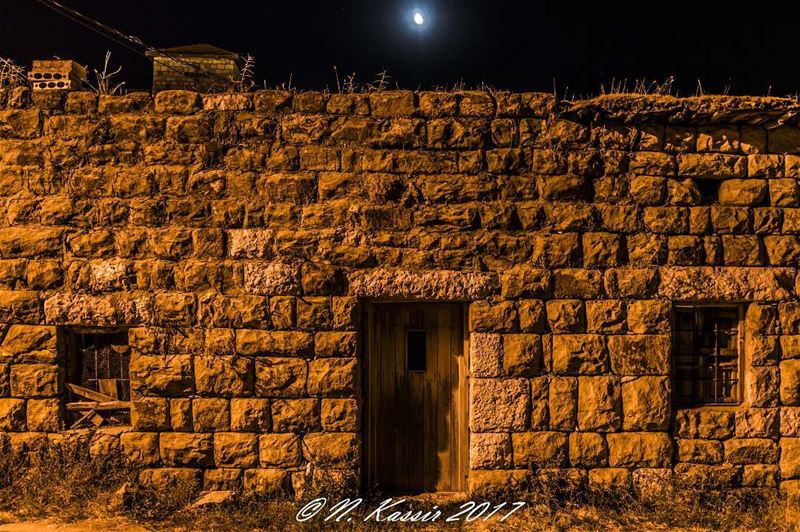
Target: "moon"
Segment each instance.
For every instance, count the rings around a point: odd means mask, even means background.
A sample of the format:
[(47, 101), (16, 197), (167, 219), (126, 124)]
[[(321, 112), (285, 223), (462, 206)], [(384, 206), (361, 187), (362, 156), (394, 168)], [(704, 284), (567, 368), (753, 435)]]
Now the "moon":
[(423, 25), (425, 21), (425, 18), (422, 12), (418, 10), (417, 10), (413, 12), (412, 17), (414, 23), (419, 26)]

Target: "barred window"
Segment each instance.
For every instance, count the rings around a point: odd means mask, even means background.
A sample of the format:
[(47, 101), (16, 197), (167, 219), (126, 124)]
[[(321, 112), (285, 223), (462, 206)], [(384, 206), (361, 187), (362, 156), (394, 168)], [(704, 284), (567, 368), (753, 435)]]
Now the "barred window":
[(674, 377), (673, 396), (676, 403), (683, 405), (716, 405), (737, 404), (741, 401), (740, 380), (742, 344), (742, 308), (738, 306), (708, 306), (700, 305), (686, 306), (682, 305), (675, 308), (674, 338)]
[(67, 330), (66, 396), (69, 428), (77, 428), (87, 426), (116, 425), (126, 425), (130, 423), (130, 393), (129, 370), (130, 357), (127, 331), (102, 329), (86, 330), (86, 329)]

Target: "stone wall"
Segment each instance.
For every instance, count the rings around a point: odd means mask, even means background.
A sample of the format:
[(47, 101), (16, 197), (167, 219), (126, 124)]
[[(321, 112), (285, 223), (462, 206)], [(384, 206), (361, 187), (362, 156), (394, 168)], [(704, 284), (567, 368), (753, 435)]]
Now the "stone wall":
[[(593, 486), (630, 486), (672, 475), (737, 486), (765, 486), (800, 492), (800, 311), (795, 276), (800, 256), (800, 137), (793, 101), (765, 98), (708, 98), (622, 97), (559, 105), (547, 94), (404, 92), (341, 94), (264, 92), (206, 96), (178, 91), (118, 96), (0, 91), (0, 427), (17, 447), (35, 438), (78, 437), (63, 428), (63, 326), (129, 327), (133, 403), (131, 428), (101, 429), (91, 436), (96, 451), (118, 447), (148, 468), (141, 477), (151, 483), (181, 476), (211, 489), (240, 485), (260, 493), (299, 493), (317, 473), (357, 474), (361, 458), (361, 311), (369, 298), (465, 301), (470, 307), (470, 486), (477, 487), (554, 471)], [(740, 407), (676, 409), (670, 391), (672, 304), (676, 302), (740, 302), (746, 307), (745, 395)]]

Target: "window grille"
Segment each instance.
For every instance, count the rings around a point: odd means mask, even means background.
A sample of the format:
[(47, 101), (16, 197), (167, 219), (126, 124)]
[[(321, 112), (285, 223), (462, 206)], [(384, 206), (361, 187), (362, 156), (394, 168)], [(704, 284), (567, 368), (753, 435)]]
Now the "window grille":
[(67, 333), (68, 351), (67, 368), (67, 409), (69, 413), (69, 427), (74, 428), (90, 425), (122, 425), (130, 423), (130, 379), (129, 374), (130, 356), (127, 331), (111, 330), (74, 330)]
[(742, 344), (741, 320), (742, 312), (741, 307), (697, 306), (676, 306), (675, 313), (674, 342), (674, 377), (673, 396), (676, 403), (686, 405), (716, 405), (737, 404), (741, 401), (740, 379)]

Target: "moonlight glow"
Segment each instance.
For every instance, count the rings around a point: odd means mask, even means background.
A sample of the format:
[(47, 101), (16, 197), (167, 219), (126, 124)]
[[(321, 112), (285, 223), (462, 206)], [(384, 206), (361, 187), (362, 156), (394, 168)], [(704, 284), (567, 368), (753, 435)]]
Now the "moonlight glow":
[(424, 24), (425, 20), (423, 13), (420, 11), (414, 11), (412, 17), (415, 24), (420, 26)]

